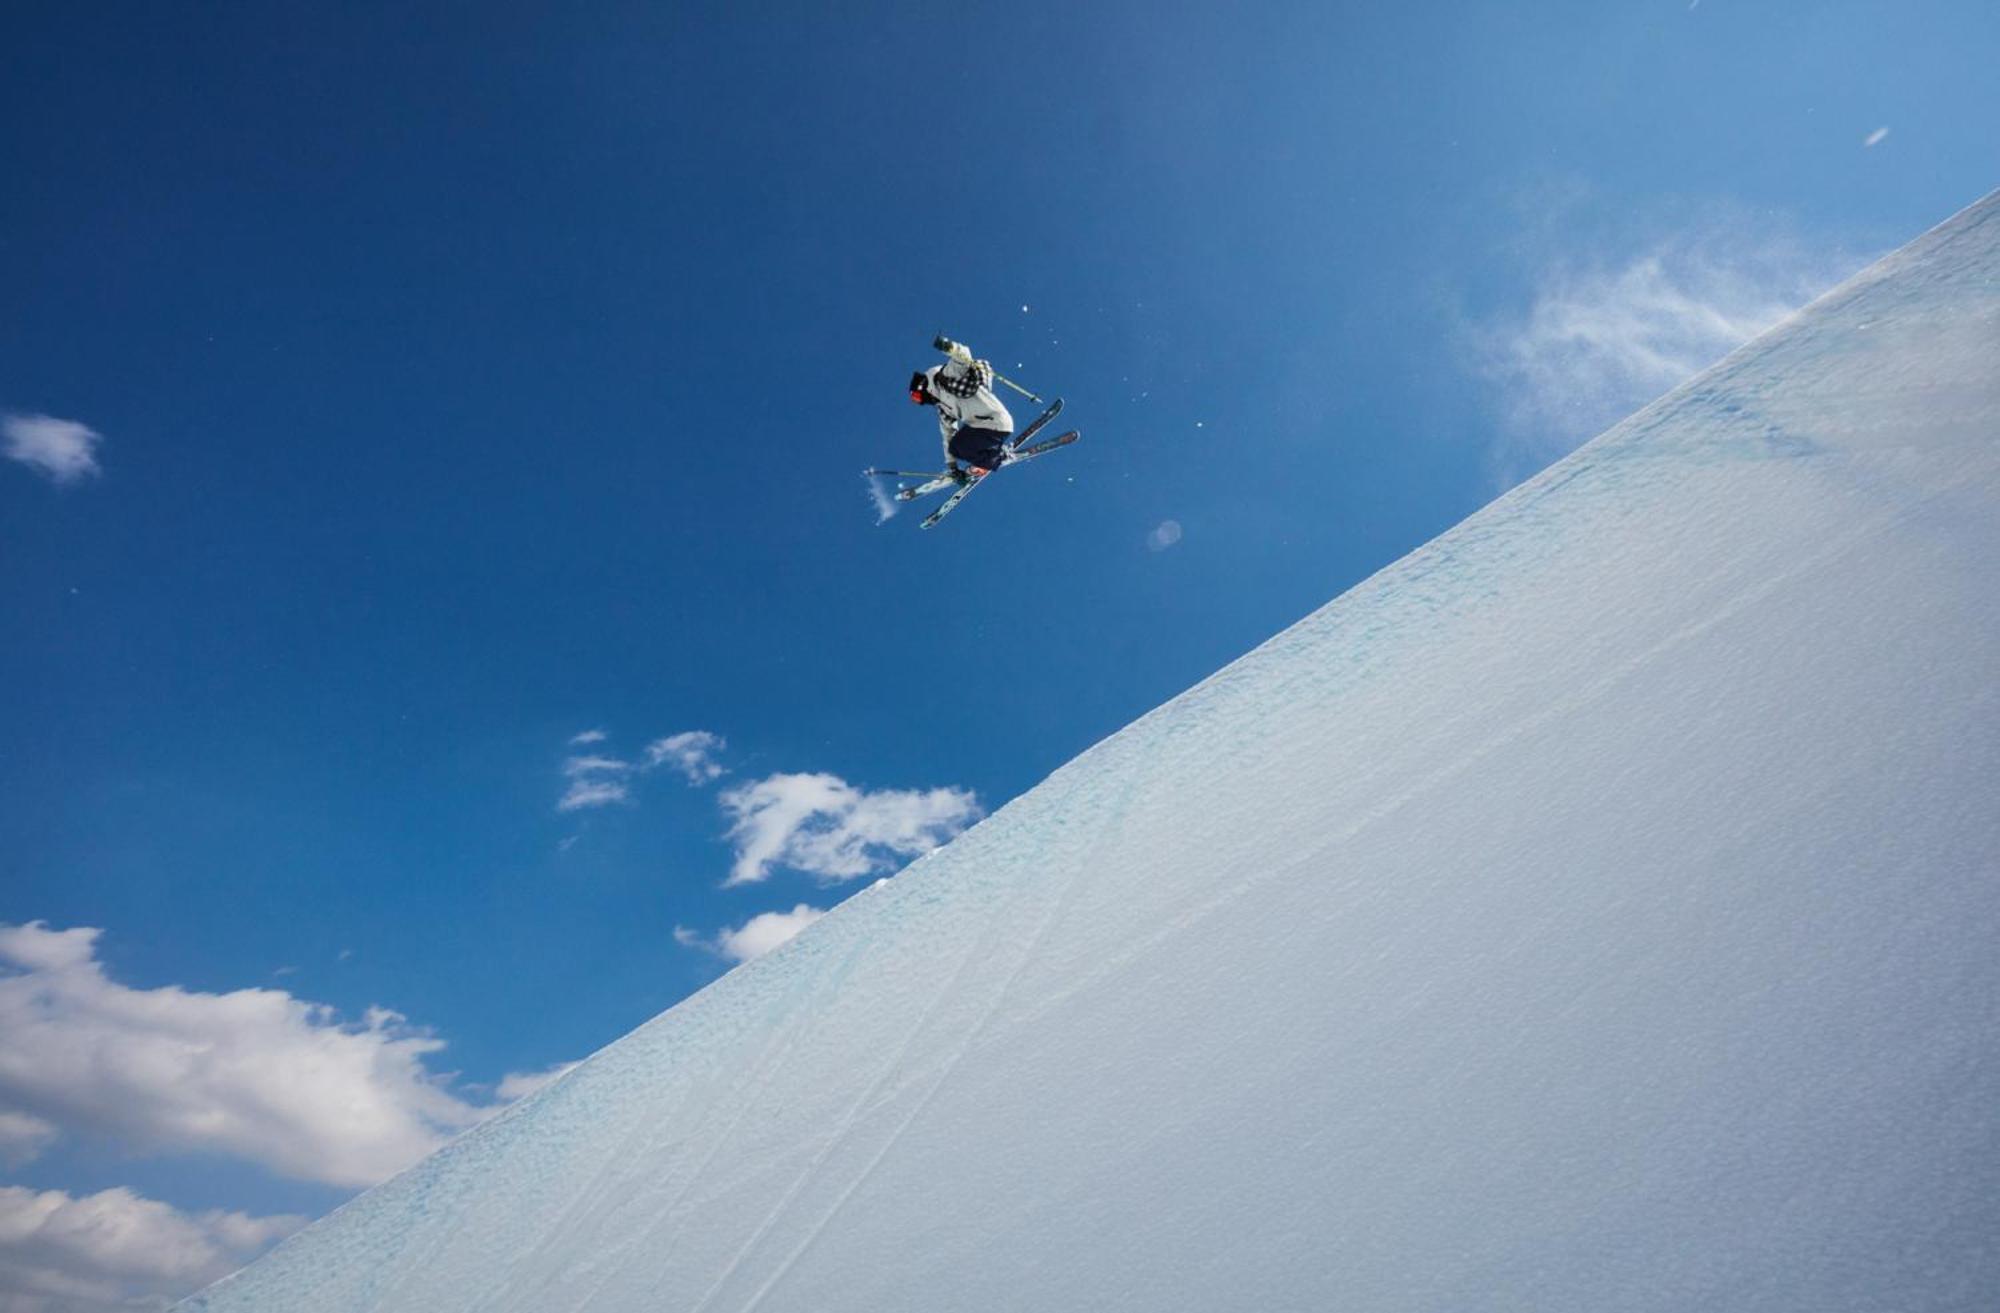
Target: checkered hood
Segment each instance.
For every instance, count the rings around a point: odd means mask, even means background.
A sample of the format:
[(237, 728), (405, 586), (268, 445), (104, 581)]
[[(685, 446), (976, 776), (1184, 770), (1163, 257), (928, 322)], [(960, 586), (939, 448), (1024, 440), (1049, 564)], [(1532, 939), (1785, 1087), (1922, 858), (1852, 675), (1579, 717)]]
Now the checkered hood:
[(990, 387), (992, 380), (991, 366), (983, 361), (977, 361), (970, 365), (951, 364), (940, 368), (934, 377), (938, 389), (964, 400), (972, 400), (982, 388)]

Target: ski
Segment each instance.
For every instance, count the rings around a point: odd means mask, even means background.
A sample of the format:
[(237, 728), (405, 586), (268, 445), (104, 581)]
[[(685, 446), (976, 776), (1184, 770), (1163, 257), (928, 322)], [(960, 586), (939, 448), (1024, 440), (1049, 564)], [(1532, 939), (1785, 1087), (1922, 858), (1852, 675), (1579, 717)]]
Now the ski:
[(939, 522), (954, 509), (974, 489), (985, 481), (984, 477), (972, 479), (960, 486), (952, 493), (930, 514), (920, 523), (920, 528), (929, 529)]
[(898, 488), (893, 495), (895, 501), (908, 501), (955, 485), (960, 481), (947, 474), (931, 474), (924, 476), (926, 481), (917, 485)]
[(1015, 450), (1004, 464), (1014, 464), (1046, 453), (1077, 441), (1080, 436), (1079, 430), (1070, 430), (1057, 436), (1029, 446)]
[(971, 491), (989, 481), (999, 470), (1070, 444), (1076, 441), (1080, 435), (1078, 431), (1071, 430), (1050, 439), (1016, 450), (1011, 450), (1007, 459), (993, 471), (984, 476), (974, 478), (962, 485), (921, 522), (920, 527), (926, 529), (934, 526), (953, 510)]
[(1032, 422), (1008, 443), (1009, 450), (1014, 450), (1019, 448), (1030, 439), (1063, 410), (1064, 400), (1059, 396)]

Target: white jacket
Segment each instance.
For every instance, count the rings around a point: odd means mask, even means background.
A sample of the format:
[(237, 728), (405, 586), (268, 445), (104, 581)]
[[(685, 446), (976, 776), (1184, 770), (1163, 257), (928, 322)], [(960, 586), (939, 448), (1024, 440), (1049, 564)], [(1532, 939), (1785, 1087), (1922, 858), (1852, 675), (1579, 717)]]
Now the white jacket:
[(991, 367), (981, 360), (968, 363), (951, 361), (924, 371), (930, 395), (936, 399), (940, 431), (948, 459), (950, 438), (962, 427), (973, 427), (1011, 434), (1015, 425), (1011, 414), (993, 391)]

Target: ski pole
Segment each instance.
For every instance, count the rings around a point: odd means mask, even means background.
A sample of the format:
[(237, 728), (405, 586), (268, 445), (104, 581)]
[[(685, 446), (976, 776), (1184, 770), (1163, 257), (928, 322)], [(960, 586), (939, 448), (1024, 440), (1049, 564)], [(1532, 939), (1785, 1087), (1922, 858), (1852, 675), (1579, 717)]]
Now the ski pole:
[[(946, 337), (939, 335), (934, 340), (934, 348), (964, 363), (970, 363), (971, 359), (970, 350)], [(1039, 404), (1043, 402), (1043, 398), (994, 370), (991, 374), (995, 380), (1007, 386), (1030, 400)]]
[(993, 377), (1030, 400), (1038, 404), (1043, 403), (1043, 398), (995, 371)]

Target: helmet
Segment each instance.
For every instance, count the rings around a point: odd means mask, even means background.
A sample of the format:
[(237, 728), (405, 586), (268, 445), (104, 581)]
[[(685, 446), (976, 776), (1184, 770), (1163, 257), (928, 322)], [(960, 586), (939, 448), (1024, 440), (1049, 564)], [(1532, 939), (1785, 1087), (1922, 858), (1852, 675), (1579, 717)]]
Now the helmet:
[(910, 398), (914, 404), (931, 404), (934, 400), (929, 391), (929, 379), (923, 371), (917, 371), (912, 374), (909, 385)]

